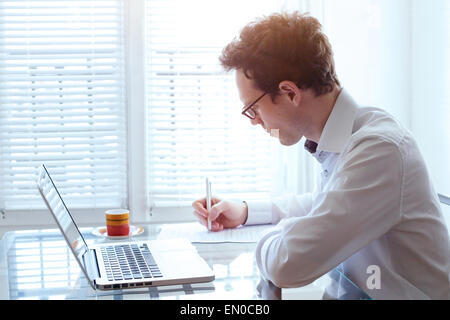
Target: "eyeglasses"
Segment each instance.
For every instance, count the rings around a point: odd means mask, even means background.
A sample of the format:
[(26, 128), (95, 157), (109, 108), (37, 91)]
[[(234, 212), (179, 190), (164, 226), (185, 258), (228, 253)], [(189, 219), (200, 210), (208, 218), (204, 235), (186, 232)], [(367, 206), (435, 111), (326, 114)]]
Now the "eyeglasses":
[(264, 97), (267, 93), (263, 93), (262, 95), (258, 97), (255, 101), (246, 106), (244, 106), (241, 113), (245, 116), (251, 119), (255, 119), (256, 117), (256, 112), (252, 108), (256, 103)]

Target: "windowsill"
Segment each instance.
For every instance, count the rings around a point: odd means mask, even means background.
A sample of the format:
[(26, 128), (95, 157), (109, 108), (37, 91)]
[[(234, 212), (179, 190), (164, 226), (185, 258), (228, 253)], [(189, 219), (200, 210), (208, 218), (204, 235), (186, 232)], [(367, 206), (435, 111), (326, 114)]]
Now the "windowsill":
[[(0, 217), (0, 239), (7, 231), (20, 230), (48, 229), (58, 228), (51, 214), (48, 210), (20, 210), (8, 211), (3, 217)], [(197, 221), (192, 212), (192, 206), (173, 207), (168, 207), (154, 208), (151, 214), (141, 213), (133, 214), (131, 211), (130, 224), (141, 225), (159, 223), (176, 223)], [(76, 223), (80, 227), (88, 227), (105, 226), (104, 213), (108, 208), (98, 208), (94, 209), (69, 209)]]

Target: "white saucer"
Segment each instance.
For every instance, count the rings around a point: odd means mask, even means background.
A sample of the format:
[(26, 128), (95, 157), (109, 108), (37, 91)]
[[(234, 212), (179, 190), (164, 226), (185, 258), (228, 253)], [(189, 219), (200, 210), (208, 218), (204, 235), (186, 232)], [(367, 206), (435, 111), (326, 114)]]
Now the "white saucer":
[(122, 236), (110, 236), (107, 234), (107, 230), (106, 226), (100, 227), (95, 228), (92, 232), (92, 234), (93, 234), (100, 237), (112, 239), (124, 239), (139, 235), (143, 233), (144, 232), (144, 228), (139, 226), (130, 225), (130, 232), (128, 235)]

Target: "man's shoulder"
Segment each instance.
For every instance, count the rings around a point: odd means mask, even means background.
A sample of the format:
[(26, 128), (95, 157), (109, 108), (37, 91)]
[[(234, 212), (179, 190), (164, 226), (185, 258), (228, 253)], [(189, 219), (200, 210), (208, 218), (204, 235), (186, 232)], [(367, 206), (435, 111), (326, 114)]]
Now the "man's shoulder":
[(402, 148), (402, 144), (406, 137), (412, 136), (409, 131), (393, 116), (385, 110), (373, 107), (359, 107), (355, 119), (349, 146), (355, 145), (363, 143), (367, 144), (374, 143), (378, 143), (396, 146), (398, 148)]

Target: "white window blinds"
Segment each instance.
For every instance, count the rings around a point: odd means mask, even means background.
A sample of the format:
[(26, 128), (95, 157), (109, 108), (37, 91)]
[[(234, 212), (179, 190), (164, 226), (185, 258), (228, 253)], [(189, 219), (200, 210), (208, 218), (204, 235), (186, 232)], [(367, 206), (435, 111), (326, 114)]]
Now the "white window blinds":
[(239, 33), (239, 29), (258, 15), (280, 9), (273, 1), (207, 1), (147, 0), (146, 5), (146, 81), (147, 101), (148, 187), (151, 206), (174, 206), (188, 205), (197, 197), (205, 194), (204, 176), (210, 176), (213, 194), (239, 199), (266, 198), (270, 195), (271, 181), (271, 139), (262, 129), (254, 127), (240, 113), (242, 106), (235, 88), (234, 74), (224, 73), (218, 59), (223, 47)]
[(44, 208), (35, 186), (35, 172), (40, 163), (44, 163), (48, 168), (70, 208), (96, 208), (120, 206), (126, 198), (126, 135), (123, 44), (122, 1), (104, 1), (100, 0), (86, 1), (0, 1), (0, 209), (12, 210)]

